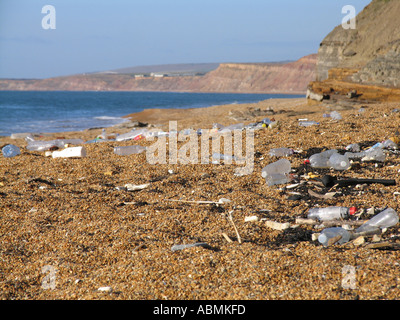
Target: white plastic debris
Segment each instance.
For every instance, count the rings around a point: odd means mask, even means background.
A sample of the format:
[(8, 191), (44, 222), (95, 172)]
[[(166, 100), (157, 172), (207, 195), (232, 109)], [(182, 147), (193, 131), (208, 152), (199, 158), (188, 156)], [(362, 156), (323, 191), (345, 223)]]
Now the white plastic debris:
[(81, 147), (71, 147), (58, 151), (53, 151), (52, 156), (52, 158), (62, 158), (81, 157), (86, 157), (86, 150), (84, 147), (80, 146)]

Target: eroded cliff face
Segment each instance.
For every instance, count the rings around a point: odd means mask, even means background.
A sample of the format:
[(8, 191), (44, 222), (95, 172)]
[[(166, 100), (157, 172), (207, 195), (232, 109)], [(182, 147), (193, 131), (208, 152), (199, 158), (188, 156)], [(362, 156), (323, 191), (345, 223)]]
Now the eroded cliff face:
[[(348, 89), (359, 92), (353, 97), (381, 100), (378, 93), (392, 90), (392, 95), (385, 95), (385, 99), (396, 99), (400, 97), (400, 8), (400, 0), (373, 0), (356, 18), (356, 29), (346, 29), (339, 25), (322, 40), (318, 53), (316, 75), (316, 82), (311, 82), (309, 88), (312, 92), (329, 97), (339, 94), (346, 95)], [(372, 94), (371, 87), (376, 94)]]
[(117, 90), (124, 91), (164, 91), (209, 92), (254, 93), (272, 93), (305, 94), (309, 83), (315, 79), (315, 68), (317, 60), (317, 55), (313, 54), (289, 63), (258, 63), (250, 64), (226, 63), (222, 64), (215, 70), (209, 72), (202, 76), (184, 76), (157, 78), (149, 77), (137, 78), (129, 74), (94, 74), (78, 75), (37, 80), (0, 80), (0, 90), (44, 90), (109, 91)]

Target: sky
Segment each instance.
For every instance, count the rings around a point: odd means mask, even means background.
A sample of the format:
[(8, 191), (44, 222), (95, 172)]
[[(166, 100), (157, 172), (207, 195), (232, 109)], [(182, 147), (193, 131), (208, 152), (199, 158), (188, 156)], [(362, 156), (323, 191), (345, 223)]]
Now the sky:
[[(358, 14), (372, 0), (175, 0), (0, 0), (0, 78), (45, 78), (91, 72), (103, 71), (135, 66), (184, 63), (262, 62), (296, 60), (311, 53), (317, 53), (319, 45), (325, 36), (337, 26), (348, 13), (342, 13), (342, 8), (347, 5), (353, 6)], [(54, 9), (55, 15), (50, 11), (41, 9), (50, 4)]]

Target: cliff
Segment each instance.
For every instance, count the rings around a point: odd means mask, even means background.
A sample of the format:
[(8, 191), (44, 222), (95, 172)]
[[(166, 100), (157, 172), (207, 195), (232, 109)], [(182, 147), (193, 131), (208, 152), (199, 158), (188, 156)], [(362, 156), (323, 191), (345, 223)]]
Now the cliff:
[(374, 0), (356, 16), (356, 29), (346, 29), (339, 25), (322, 40), (318, 52), (316, 75), (316, 81), (311, 82), (309, 88), (309, 96), (315, 97), (320, 100), (324, 97), (332, 99), (342, 96), (347, 96), (363, 100), (400, 100), (400, 26), (398, 18), (400, 14), (400, 0)]
[(35, 80), (14, 80), (0, 79), (0, 90), (47, 90), (104, 91), (159, 91), (214, 92), (247, 93), (272, 93), (305, 94), (310, 81), (315, 80), (315, 68), (317, 60), (316, 53), (293, 62), (285, 63), (223, 63), (216, 69), (206, 73), (205, 75), (160, 77), (136, 77), (132, 74), (120, 74), (106, 73), (86, 74)]

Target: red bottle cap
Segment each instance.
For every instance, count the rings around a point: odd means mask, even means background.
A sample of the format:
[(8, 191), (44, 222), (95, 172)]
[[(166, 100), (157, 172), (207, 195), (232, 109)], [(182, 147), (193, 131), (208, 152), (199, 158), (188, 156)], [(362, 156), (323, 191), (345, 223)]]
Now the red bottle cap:
[(356, 213), (357, 209), (356, 207), (350, 207), (349, 209), (349, 213), (350, 215), (354, 215)]

